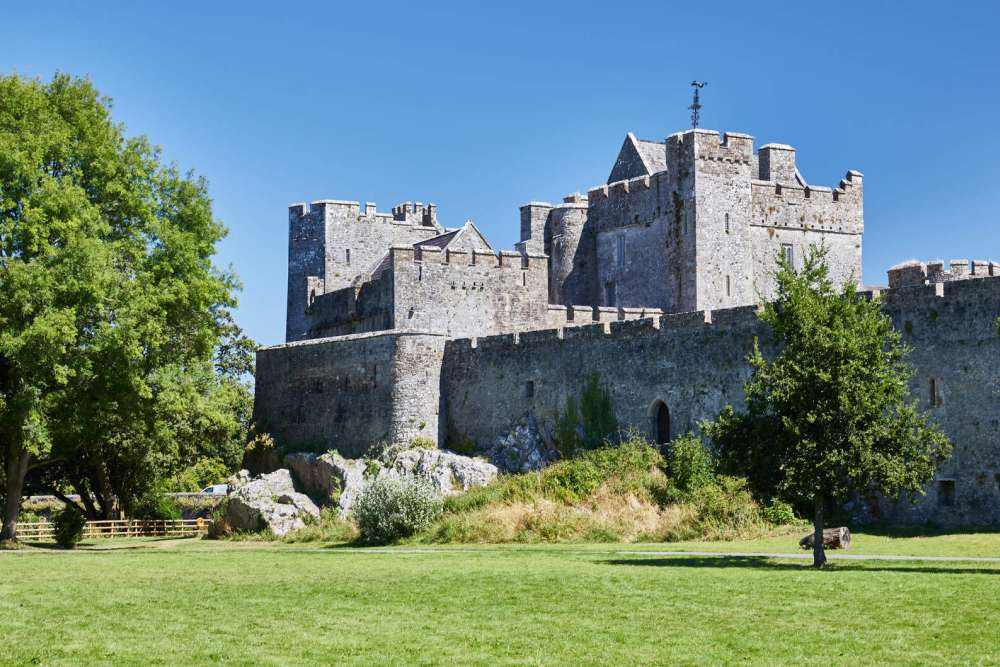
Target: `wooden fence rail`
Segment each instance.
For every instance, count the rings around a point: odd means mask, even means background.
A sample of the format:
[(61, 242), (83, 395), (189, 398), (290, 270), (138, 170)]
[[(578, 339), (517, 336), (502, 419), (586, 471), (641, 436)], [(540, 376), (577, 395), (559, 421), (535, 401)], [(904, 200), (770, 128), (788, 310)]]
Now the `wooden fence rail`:
[[(192, 537), (205, 534), (211, 521), (202, 519), (186, 520), (113, 520), (87, 521), (83, 530), (83, 539), (156, 536), (171, 537)], [(52, 522), (43, 521), (39, 522), (18, 522), (17, 527), (17, 537), (22, 540), (54, 540), (54, 526)]]

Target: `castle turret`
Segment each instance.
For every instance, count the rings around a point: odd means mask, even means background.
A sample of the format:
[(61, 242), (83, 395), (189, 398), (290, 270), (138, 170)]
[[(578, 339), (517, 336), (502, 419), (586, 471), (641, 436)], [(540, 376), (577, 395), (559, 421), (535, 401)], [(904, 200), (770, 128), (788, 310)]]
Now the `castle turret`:
[(313, 300), (324, 291), (326, 255), (326, 202), (315, 202), (311, 205), (303, 203), (290, 205), (288, 211), (289, 237), (288, 253), (287, 288), (286, 339), (291, 341), (304, 339), (308, 328), (307, 311)]
[(564, 305), (595, 303), (592, 287), (593, 283), (592, 275), (593, 236), (585, 236), (588, 213), (587, 198), (576, 193), (564, 198), (563, 203), (553, 208), (548, 218), (545, 233), (545, 252), (550, 256), (549, 283), (549, 303)]
[(530, 253), (547, 253), (545, 233), (546, 226), (552, 205), (546, 202), (531, 202), (520, 207), (520, 241), (517, 247), (521, 252)]

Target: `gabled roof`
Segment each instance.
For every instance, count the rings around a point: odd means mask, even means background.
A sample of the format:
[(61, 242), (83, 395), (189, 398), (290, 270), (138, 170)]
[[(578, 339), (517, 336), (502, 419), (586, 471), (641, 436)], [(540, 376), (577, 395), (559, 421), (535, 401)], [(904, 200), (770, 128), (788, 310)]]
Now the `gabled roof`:
[(443, 234), (415, 243), (414, 247), (424, 247), (431, 246), (443, 249), (449, 248), (453, 250), (468, 250), (479, 249), (492, 251), (493, 249), (484, 236), (471, 220), (467, 220), (460, 228), (450, 230)]
[(629, 132), (626, 137), (607, 182), (610, 183), (653, 174), (667, 170), (665, 142), (661, 142), (638, 139), (633, 133)]
[(456, 229), (434, 237), (429, 238), (414, 244), (414, 247), (423, 247), (432, 246), (444, 249), (455, 237), (459, 233), (460, 229)]

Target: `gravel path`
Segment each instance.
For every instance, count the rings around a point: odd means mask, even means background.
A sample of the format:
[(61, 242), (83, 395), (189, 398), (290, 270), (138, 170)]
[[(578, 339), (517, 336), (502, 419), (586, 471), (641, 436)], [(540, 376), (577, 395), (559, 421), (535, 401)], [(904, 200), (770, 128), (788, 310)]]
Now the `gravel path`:
[[(679, 557), (683, 556), (764, 558), (812, 560), (813, 556), (811, 552), (790, 553), (738, 552), (686, 551), (648, 551), (631, 550), (617, 552), (618, 555), (650, 555)], [(950, 562), (1000, 563), (1000, 557), (917, 556), (897, 555), (871, 555), (838, 553), (827, 550), (826, 555), (828, 560), (883, 561), (917, 561)]]

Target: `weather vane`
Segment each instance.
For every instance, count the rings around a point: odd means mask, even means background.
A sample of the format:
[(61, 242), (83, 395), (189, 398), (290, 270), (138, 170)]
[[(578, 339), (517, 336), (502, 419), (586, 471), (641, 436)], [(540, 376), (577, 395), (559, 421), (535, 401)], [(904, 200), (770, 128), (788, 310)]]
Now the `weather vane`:
[(695, 80), (690, 84), (693, 88), (693, 103), (689, 108), (692, 112), (691, 116), (692, 128), (697, 128), (700, 117), (700, 110), (702, 106), (699, 99), (699, 90), (707, 86), (708, 82), (704, 82)]

